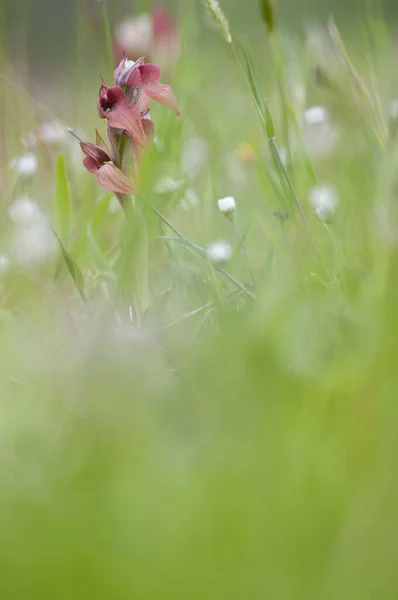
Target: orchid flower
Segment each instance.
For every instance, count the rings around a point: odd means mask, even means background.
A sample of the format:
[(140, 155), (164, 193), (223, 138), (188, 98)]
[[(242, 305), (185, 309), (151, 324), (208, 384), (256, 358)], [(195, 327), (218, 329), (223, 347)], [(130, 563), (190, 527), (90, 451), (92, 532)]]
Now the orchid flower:
[(173, 93), (170, 86), (160, 83), (160, 70), (158, 66), (153, 64), (144, 64), (144, 57), (135, 62), (124, 57), (114, 72), (114, 86), (109, 86), (103, 78), (98, 96), (97, 105), (99, 116), (108, 120), (108, 135), (111, 151), (107, 147), (97, 130), (96, 144), (81, 142), (81, 147), (85, 157), (83, 161), (84, 166), (97, 177), (98, 183), (103, 187), (114, 192), (124, 207), (124, 195), (135, 193), (133, 183), (126, 174), (131, 171), (128, 163), (130, 158), (129, 149), (134, 151), (135, 159), (133, 172), (137, 183), (139, 176), (139, 163), (145, 146), (153, 139), (155, 130), (153, 122), (149, 115), (149, 100), (152, 98), (170, 107), (179, 115), (180, 113)]
[(119, 86), (109, 87), (103, 79), (99, 94), (97, 105), (99, 116), (102, 118), (107, 118), (111, 127), (126, 130), (130, 137), (139, 144), (144, 145), (145, 141), (144, 131), (141, 124), (140, 111), (137, 105), (129, 103), (125, 93)]
[(151, 98), (169, 107), (179, 116), (180, 111), (170, 85), (159, 83), (161, 72), (160, 68), (156, 65), (151, 63), (144, 64), (144, 57), (140, 58), (136, 62), (130, 61), (124, 57), (115, 71), (115, 85), (123, 85), (131, 89), (139, 89), (141, 93), (139, 98), (141, 111), (148, 109), (149, 99)]
[(135, 60), (143, 54), (150, 57), (156, 61), (161, 61), (161, 65), (170, 68), (174, 67), (179, 53), (180, 46), (179, 41), (178, 24), (169, 12), (167, 8), (160, 4), (155, 4), (149, 13), (143, 13), (131, 18), (127, 18), (121, 21), (116, 27), (114, 41), (114, 48), (116, 56), (121, 60), (124, 54)]
[(80, 145), (85, 156), (83, 163), (87, 170), (95, 174), (100, 185), (106, 189), (121, 194), (129, 194), (133, 193), (133, 184), (113, 162), (109, 153), (99, 145), (81, 141)]

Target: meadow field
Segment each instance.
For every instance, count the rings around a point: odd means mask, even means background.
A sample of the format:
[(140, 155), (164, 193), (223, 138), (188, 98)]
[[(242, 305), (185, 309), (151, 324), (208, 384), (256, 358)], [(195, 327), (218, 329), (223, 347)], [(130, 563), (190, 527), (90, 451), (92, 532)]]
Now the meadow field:
[(44, 54), (23, 10), (18, 17), (2, 2), (0, 24), (0, 597), (4, 600), (153, 600), (397, 600), (398, 591), (398, 47), (394, 23), (379, 2), (364, 2), (359, 19), (347, 23), (342, 8), (329, 17), (321, 12), (295, 29), (285, 22), (283, 1), (259, 0), (250, 4), (251, 21), (240, 20), (238, 3), (210, 0), (174, 3), (171, 8), (143, 1), (128, 11), (118, 11), (118, 0), (82, 2), (73, 15), (73, 33), (62, 32), (62, 19), (49, 23), (42, 8)]

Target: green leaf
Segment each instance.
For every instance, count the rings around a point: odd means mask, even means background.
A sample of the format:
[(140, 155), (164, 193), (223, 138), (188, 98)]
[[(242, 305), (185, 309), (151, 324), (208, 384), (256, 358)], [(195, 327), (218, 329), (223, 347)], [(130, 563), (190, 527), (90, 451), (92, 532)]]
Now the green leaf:
[(63, 241), (64, 245), (68, 246), (69, 242), (72, 210), (72, 205), (70, 193), (65, 164), (63, 157), (59, 155), (56, 162), (55, 175), (55, 194), (54, 217), (55, 228), (59, 236)]
[(176, 244), (183, 247), (197, 256), (204, 260), (208, 261), (207, 254), (205, 249), (185, 239), (176, 237), (162, 236), (158, 236), (158, 239), (162, 239), (169, 242)]
[(275, 130), (272, 117), (268, 106), (262, 95), (258, 82), (253, 62), (246, 46), (243, 46), (243, 50), (247, 75), (247, 79), (254, 102), (261, 121), (269, 139), (275, 137)]
[(77, 290), (85, 303), (87, 299), (84, 292), (85, 284), (84, 278), (82, 273), (76, 262), (72, 257), (66, 248), (61, 238), (57, 232), (54, 229), (53, 232), (59, 244), (62, 256), (66, 266), (75, 285)]

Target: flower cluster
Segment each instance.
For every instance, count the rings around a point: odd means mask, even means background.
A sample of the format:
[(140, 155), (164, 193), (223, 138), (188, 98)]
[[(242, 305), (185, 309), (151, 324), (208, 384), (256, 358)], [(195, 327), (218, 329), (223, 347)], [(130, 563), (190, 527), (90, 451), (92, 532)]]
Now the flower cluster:
[(160, 69), (157, 65), (144, 62), (144, 57), (136, 61), (131, 61), (124, 57), (116, 69), (114, 75), (114, 86), (109, 86), (103, 78), (98, 97), (97, 105), (99, 116), (108, 121), (108, 129), (109, 147), (97, 131), (96, 144), (81, 141), (81, 147), (85, 155), (83, 163), (88, 170), (96, 175), (99, 184), (103, 187), (116, 193), (118, 199), (122, 202), (120, 195), (135, 193), (135, 186), (129, 176), (129, 167), (126, 163), (126, 157), (132, 147), (137, 165), (142, 152), (154, 136), (154, 125), (149, 113), (149, 102), (151, 98), (171, 108), (178, 116), (180, 112), (173, 93), (170, 86), (160, 83)]
[(116, 28), (115, 32), (114, 49), (116, 55), (119, 59), (126, 55), (131, 59), (135, 59), (144, 54), (157, 61), (165, 67), (172, 68), (175, 64), (178, 57), (179, 49), (179, 42), (178, 27), (176, 22), (164, 6), (158, 5), (153, 7), (150, 12), (141, 14), (131, 18), (127, 18), (121, 21)]

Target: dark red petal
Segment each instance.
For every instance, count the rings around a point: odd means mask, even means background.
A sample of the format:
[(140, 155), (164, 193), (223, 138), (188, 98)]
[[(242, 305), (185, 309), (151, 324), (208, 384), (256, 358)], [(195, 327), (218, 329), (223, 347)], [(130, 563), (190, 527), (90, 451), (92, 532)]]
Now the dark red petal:
[(98, 165), (99, 165), (110, 160), (110, 156), (108, 152), (107, 152), (99, 145), (94, 144), (86, 142), (80, 142), (81, 149), (87, 157), (90, 157), (96, 161)]
[(134, 193), (133, 183), (111, 162), (107, 162), (95, 172), (99, 184), (106, 189), (123, 194), (130, 194)]
[(107, 115), (109, 122), (112, 127), (126, 130), (134, 142), (135, 141), (141, 145), (145, 145), (145, 136), (141, 121), (140, 111), (137, 105), (126, 103), (118, 103)]
[(97, 103), (97, 107), (98, 113), (101, 118), (106, 118), (106, 113), (103, 104), (106, 99), (108, 91), (110, 88), (107, 84), (102, 76), (101, 77), (102, 83), (99, 91)]
[(133, 69), (127, 80), (127, 86), (130, 87), (140, 87), (141, 85), (141, 74), (139, 68), (134, 68), (136, 69)]
[(112, 105), (118, 103), (127, 103), (127, 99), (125, 94), (123, 90), (118, 86), (114, 86), (114, 87), (109, 88), (107, 92), (107, 104)]
[(141, 80), (142, 84), (154, 83), (158, 83), (160, 78), (161, 72), (160, 68), (157, 65), (150, 63), (139, 66), (138, 68), (141, 76)]
[(146, 94), (155, 100), (167, 106), (173, 110), (179, 117), (181, 114), (174, 95), (172, 91), (170, 86), (166, 84), (154, 83), (146, 83), (142, 85), (142, 88)]
[(83, 165), (84, 165), (86, 169), (93, 173), (97, 171), (98, 167), (98, 163), (92, 157), (88, 156), (83, 159)]

